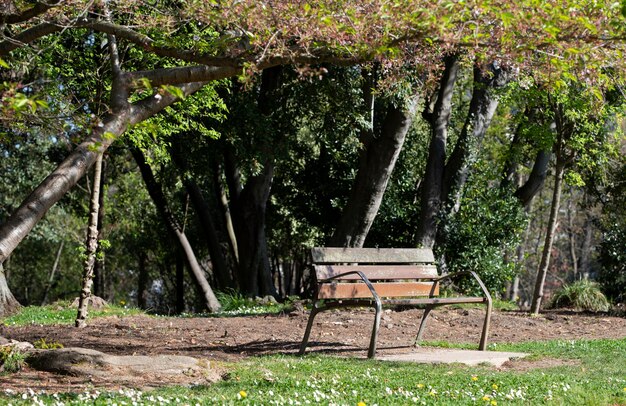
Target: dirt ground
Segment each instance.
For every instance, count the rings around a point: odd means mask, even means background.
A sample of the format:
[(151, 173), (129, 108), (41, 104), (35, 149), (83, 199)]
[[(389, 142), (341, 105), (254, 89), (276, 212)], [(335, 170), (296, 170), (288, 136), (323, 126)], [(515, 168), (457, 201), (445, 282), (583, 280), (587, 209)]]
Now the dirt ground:
[[(248, 357), (269, 354), (296, 354), (309, 316), (305, 310), (278, 315), (220, 318), (184, 318), (137, 316), (120, 318), (112, 317), (93, 319), (85, 329), (77, 329), (69, 325), (0, 327), (0, 336), (21, 341), (33, 342), (39, 339), (61, 343), (65, 347), (82, 347), (117, 355), (141, 355), (172, 354), (192, 356), (210, 361), (236, 361)], [(599, 314), (568, 312), (547, 312), (538, 317), (531, 317), (526, 313), (497, 311), (492, 315), (490, 343), (520, 342), (530, 340), (626, 338), (626, 319)], [(373, 320), (373, 311), (357, 309), (328, 312), (317, 316), (308, 351), (359, 357), (365, 357)], [(478, 343), (484, 315), (482, 309), (436, 309), (432, 314), (424, 334), (424, 340), (443, 340), (454, 343)], [(29, 388), (36, 391), (58, 392), (86, 390), (90, 388), (117, 389), (121, 383), (101, 378), (63, 376), (26, 369), (19, 373), (0, 377), (0, 388), (22, 392)], [(378, 343), (378, 355), (411, 351), (422, 310), (412, 309), (404, 311), (385, 310), (382, 320)], [(504, 367), (523, 369), (534, 366), (520, 361), (519, 365), (509, 365)], [(158, 386), (159, 382), (138, 382), (139, 387)], [(539, 362), (535, 367), (547, 366)]]

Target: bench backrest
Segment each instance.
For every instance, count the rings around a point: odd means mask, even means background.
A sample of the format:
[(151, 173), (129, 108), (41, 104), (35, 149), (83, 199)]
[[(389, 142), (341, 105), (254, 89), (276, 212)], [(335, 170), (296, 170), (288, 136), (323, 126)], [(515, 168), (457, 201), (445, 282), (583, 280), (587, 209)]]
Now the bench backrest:
[(411, 249), (349, 248), (322, 248), (318, 247), (311, 250), (311, 254), (318, 285), (318, 299), (338, 299), (367, 298), (372, 297), (370, 290), (364, 283), (360, 283), (361, 279), (359, 275), (353, 274), (336, 277), (347, 272), (360, 271), (371, 281), (379, 297), (413, 297), (433, 295), (438, 295), (438, 285), (434, 286), (431, 280), (438, 277), (432, 249)]

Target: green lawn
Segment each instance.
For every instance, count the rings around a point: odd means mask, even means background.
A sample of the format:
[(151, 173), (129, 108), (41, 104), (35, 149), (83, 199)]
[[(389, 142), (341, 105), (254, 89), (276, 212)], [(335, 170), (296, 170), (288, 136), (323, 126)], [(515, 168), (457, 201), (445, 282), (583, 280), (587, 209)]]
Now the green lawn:
[[(505, 404), (626, 405), (626, 338), (618, 340), (569, 340), (490, 345), (490, 349), (529, 353), (531, 361), (554, 359), (566, 361), (559, 366), (516, 371), (501, 371), (489, 366), (472, 367), (460, 365), (428, 365), (336, 358), (331, 356), (309, 355), (304, 357), (286, 356), (274, 356), (250, 358), (241, 362), (220, 365), (228, 372), (227, 380), (208, 386), (186, 387), (171, 387), (144, 393), (132, 390), (113, 393), (71, 393), (52, 396), (34, 393), (20, 394), (8, 394), (0, 387), (0, 404), (22, 405), (27, 404), (111, 404), (124, 405), (147, 404), (290, 404), (294, 405), (323, 404), (351, 405), (442, 404), (500, 405)], [(17, 315), (3, 320), (6, 325), (20, 325), (32, 323), (71, 323), (75, 316), (75, 309), (65, 309), (57, 304), (53, 306), (25, 308)], [(136, 314), (138, 310), (110, 307), (103, 310), (90, 312), (92, 316)], [(463, 347), (444, 342), (427, 342), (428, 346)]]
[(228, 380), (209, 386), (167, 388), (145, 393), (129, 390), (119, 393), (89, 393), (60, 395), (55, 397), (38, 394), (0, 397), (0, 403), (27, 404), (42, 402), (46, 404), (190, 404), (343, 404), (347, 405), (424, 404), (474, 404), (484, 405), (509, 404), (626, 405), (626, 339), (614, 340), (535, 342), (502, 346), (500, 350), (528, 352), (534, 361), (546, 357), (572, 361), (567, 365), (520, 372), (513, 371), (501, 372), (489, 366), (472, 367), (457, 365), (421, 365), (364, 360), (350, 360), (324, 356), (310, 355), (302, 358), (287, 356), (275, 356), (252, 358), (242, 362), (223, 365), (229, 372)]

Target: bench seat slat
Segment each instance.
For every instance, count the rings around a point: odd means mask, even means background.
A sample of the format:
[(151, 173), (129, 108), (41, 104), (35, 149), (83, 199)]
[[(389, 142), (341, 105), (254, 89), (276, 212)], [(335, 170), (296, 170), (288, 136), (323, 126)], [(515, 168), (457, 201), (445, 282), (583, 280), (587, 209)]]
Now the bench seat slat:
[(389, 249), (367, 248), (336, 248), (318, 247), (311, 249), (313, 263), (318, 264), (357, 263), (387, 263), (391, 264), (412, 263), (434, 263), (434, 256), (432, 250), (426, 249), (400, 248)]
[[(376, 293), (381, 297), (412, 297), (427, 296), (430, 294), (439, 295), (438, 286), (433, 290), (433, 283), (429, 282), (418, 282), (388, 283), (385, 282), (373, 284)], [(364, 298), (371, 298), (372, 294), (366, 284), (362, 283), (325, 283), (319, 285), (318, 299), (341, 299)]]
[(435, 304), (455, 304), (478, 303), (482, 303), (486, 302), (486, 298), (482, 297), (453, 297), (451, 298), (433, 298), (411, 299), (392, 299), (388, 300), (382, 299), (381, 302), (385, 304), (404, 305), (412, 305)]
[[(438, 272), (436, 266), (431, 265), (361, 265), (316, 265), (315, 269), (317, 280), (321, 281), (347, 272), (360, 271), (371, 281), (378, 280), (409, 279), (419, 279), (438, 278)], [(360, 280), (360, 276), (356, 274), (350, 274), (336, 279), (339, 280)]]

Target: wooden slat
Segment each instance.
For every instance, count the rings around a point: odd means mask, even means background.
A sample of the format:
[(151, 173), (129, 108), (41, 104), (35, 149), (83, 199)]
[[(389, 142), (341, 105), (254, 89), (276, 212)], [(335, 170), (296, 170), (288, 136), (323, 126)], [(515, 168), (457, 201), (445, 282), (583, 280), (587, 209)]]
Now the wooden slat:
[[(430, 294), (432, 289), (433, 284), (429, 282), (410, 282), (406, 283), (377, 283), (373, 285), (379, 297), (411, 297), (426, 296)], [(322, 284), (319, 288), (318, 299), (341, 299), (364, 298), (369, 298), (373, 296), (365, 283), (338, 283), (336, 284)], [(438, 287), (432, 294), (438, 295)]]
[(317, 247), (311, 249), (311, 253), (314, 264), (351, 263), (430, 263), (434, 262), (434, 256), (432, 250), (428, 249), (392, 248), (339, 248)]
[[(347, 272), (358, 271), (363, 272), (368, 279), (372, 281), (377, 280), (409, 279), (432, 278), (438, 277), (437, 268), (433, 265), (339, 265), (315, 265), (315, 271), (318, 282)], [(344, 276), (336, 280), (361, 280), (358, 274), (352, 274)]]
[(476, 303), (482, 303), (487, 301), (487, 299), (483, 297), (453, 297), (451, 298), (432, 298), (410, 299), (397, 299), (381, 300), (384, 304), (405, 305), (412, 305), (435, 304), (453, 304)]

